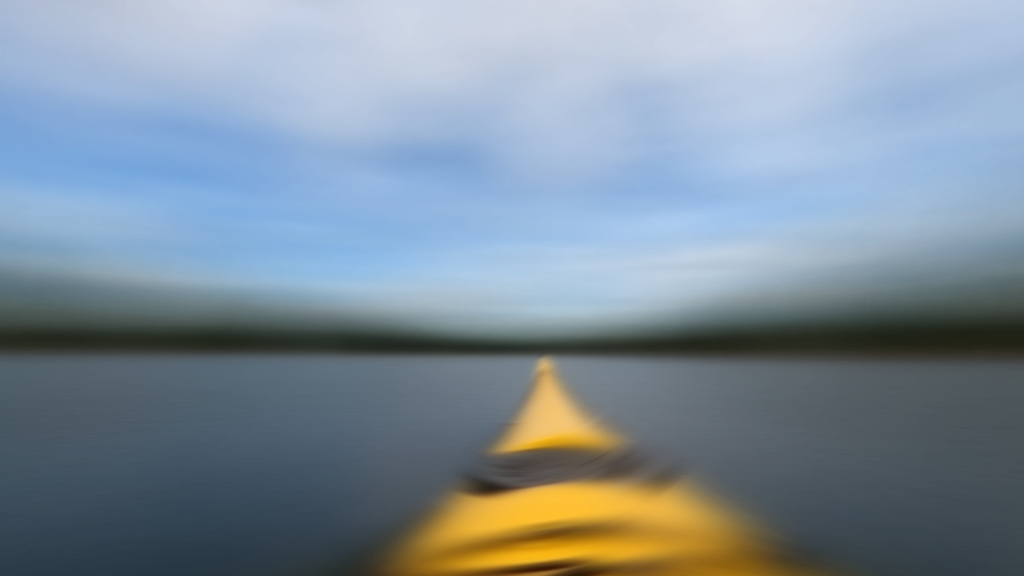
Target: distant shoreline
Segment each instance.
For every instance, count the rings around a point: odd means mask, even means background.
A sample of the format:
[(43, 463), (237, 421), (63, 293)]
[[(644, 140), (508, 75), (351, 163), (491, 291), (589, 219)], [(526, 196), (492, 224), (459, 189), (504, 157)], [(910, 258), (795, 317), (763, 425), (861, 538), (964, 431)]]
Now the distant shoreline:
[(0, 333), (0, 353), (217, 353), (330, 354), (556, 354), (663, 357), (876, 358), (925, 358), (948, 357), (981, 358), (1024, 358), (1024, 327), (1002, 326), (886, 327), (789, 329), (725, 332), (714, 334), (668, 334), (655, 337), (603, 337), (564, 339), (507, 339), (386, 332), (365, 333), (256, 330), (219, 328), (175, 330), (143, 329), (25, 329)]

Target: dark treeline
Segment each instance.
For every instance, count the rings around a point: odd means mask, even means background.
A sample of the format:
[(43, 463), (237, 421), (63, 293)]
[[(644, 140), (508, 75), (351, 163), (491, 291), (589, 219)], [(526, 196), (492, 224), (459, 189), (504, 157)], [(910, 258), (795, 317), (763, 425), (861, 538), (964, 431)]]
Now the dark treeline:
[(832, 354), (947, 354), (951, 353), (1016, 354), (1024, 352), (1024, 323), (923, 321), (863, 323), (857, 325), (785, 326), (671, 332), (652, 335), (601, 335), (571, 338), (480, 338), (397, 331), (362, 332), (282, 330), (222, 327), (177, 328), (27, 329), (0, 332), (0, 347), (10, 350), (131, 351), (373, 352), (545, 353), (550, 352), (603, 353), (709, 354), (785, 353)]
[(503, 336), (495, 327), (487, 336), (430, 329), (428, 322), (396, 316), (368, 316), (355, 310), (292, 304), (224, 291), (170, 289), (166, 287), (87, 279), (70, 274), (30, 272), (0, 268), (0, 349), (51, 351), (155, 351), (493, 353), (766, 354), (1018, 354), (1024, 352), (1024, 272), (974, 277), (946, 285), (918, 283), (884, 289), (865, 282), (852, 284), (856, 289), (838, 296), (824, 290), (802, 294), (787, 289), (776, 295), (718, 305), (725, 311), (697, 323), (667, 313), (660, 323), (624, 329), (610, 326), (569, 337), (537, 332), (532, 336)]

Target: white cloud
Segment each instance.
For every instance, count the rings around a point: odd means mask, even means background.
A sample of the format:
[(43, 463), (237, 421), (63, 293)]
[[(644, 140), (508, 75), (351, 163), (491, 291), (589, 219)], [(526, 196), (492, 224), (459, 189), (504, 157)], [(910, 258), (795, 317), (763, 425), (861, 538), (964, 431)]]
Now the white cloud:
[[(695, 141), (716, 151), (720, 170), (740, 168), (757, 172), (820, 165), (866, 149), (844, 143), (843, 113), (882, 83), (949, 81), (981, 63), (1019, 56), (1022, 43), (1001, 18), (1021, 11), (1008, 2), (908, 4), (900, 10), (885, 2), (836, 2), (737, 0), (711, 3), (658, 0), (555, 0), (322, 2), (273, 0), (99, 0), (72, 2), (41, 1), (5, 3), (7, 76), (19, 69), (23, 79), (157, 108), (185, 102), (272, 126), (303, 138), (370, 146), (395, 142), (469, 139), (488, 149), (509, 174), (598, 175), (633, 158), (653, 132), (679, 145)], [(638, 92), (653, 91), (644, 104), (660, 110), (637, 110)]]

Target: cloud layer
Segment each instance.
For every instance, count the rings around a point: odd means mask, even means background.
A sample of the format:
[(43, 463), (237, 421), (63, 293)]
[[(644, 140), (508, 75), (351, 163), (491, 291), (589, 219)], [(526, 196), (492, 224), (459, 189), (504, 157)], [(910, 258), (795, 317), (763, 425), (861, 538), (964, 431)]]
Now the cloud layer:
[(679, 2), (652, 0), (379, 1), (101, 0), (73, 2), (6, 2), (0, 9), (0, 100), (9, 129), (0, 139), (0, 200), (10, 207), (0, 218), (0, 249), (9, 256), (129, 263), (222, 281), (292, 290), (460, 322), (591, 318), (697, 308), (714, 298), (854, 267), (899, 269), (901, 258), (925, 261), (953, 246), (1013, 245), (1021, 211), (1019, 159), (1024, 149), (1024, 41), (1016, 28), (1024, 9), (1012, 2), (753, 1)]

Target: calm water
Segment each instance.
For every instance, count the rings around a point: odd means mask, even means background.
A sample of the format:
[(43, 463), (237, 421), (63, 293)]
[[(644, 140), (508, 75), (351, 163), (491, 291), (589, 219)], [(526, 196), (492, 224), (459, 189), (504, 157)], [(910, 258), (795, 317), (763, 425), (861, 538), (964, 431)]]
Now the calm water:
[[(7, 576), (310, 576), (345, 570), (429, 503), (508, 420), (524, 393), (534, 359), (525, 357), (279, 356), (7, 356), (0, 356), (0, 574)], [(562, 373), (585, 403), (642, 444), (687, 467), (716, 490), (817, 555), (868, 574), (926, 576), (1020, 576), (1024, 566), (1024, 362), (968, 361), (837, 361), (562, 358)]]

